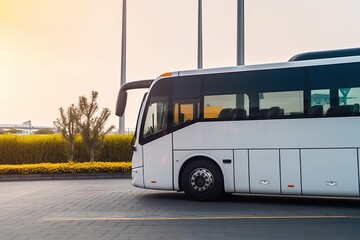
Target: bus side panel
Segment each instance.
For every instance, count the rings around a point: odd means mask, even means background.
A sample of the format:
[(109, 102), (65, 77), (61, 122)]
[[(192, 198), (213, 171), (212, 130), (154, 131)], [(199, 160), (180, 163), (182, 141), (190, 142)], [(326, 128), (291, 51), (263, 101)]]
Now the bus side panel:
[(244, 193), (249, 193), (250, 191), (249, 178), (249, 160), (248, 156), (249, 152), (248, 150), (235, 150), (234, 153), (234, 162), (235, 182), (235, 192)]
[[(187, 160), (192, 158), (195, 159), (200, 159), (205, 157), (214, 160), (219, 166), (223, 174), (224, 178), (224, 191), (230, 193), (234, 192), (234, 185), (233, 162), (233, 150), (205, 150), (187, 151), (183, 150), (181, 151), (174, 151), (174, 162), (175, 160), (174, 169), (174, 181), (175, 189), (179, 191), (179, 185), (178, 185), (180, 177), (180, 170), (183, 165)], [(224, 162), (223, 160), (229, 160), (232, 162), (226, 161)]]
[(302, 179), (303, 187), (303, 195), (316, 195), (339, 196), (359, 196), (358, 166), (357, 165), (357, 149), (302, 149), (301, 152)]
[(168, 134), (144, 145), (143, 144), (144, 180), (145, 188), (154, 189), (171, 190), (173, 189), (172, 172), (173, 172), (172, 167), (172, 134)]
[(356, 147), (360, 146), (360, 138), (358, 133), (360, 132), (360, 117), (339, 117), (337, 118), (318, 118), (296, 119), (257, 120), (239, 121), (201, 122), (193, 124), (174, 133), (174, 149), (257, 149), (278, 149), (291, 148), (295, 149), (308, 148), (327, 148)]

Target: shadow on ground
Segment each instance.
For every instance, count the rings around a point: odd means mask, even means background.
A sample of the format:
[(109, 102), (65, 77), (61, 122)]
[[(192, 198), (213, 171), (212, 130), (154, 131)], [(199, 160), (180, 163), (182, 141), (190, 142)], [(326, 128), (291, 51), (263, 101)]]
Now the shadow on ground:
[[(308, 206), (318, 207), (320, 206), (324, 207), (349, 208), (360, 207), (360, 199), (353, 198), (325, 197), (311, 197), (285, 196), (263, 195), (254, 195), (232, 194), (226, 194), (219, 199), (218, 199), (217, 203), (244, 204), (244, 203), (249, 204), (274, 205), (281, 205)], [(159, 200), (163, 201), (174, 202), (191, 201), (186, 198), (184, 192), (168, 192), (158, 193), (160, 192), (152, 193), (150, 190), (148, 193), (141, 196), (144, 200), (148, 201)]]

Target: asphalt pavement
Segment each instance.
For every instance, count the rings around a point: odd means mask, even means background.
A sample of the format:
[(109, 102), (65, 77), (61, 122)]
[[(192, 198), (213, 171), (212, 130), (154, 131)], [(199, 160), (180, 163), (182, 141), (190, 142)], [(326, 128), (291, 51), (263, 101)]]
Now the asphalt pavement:
[(286, 239), (360, 239), (360, 200), (305, 198), (284, 198), (268, 196), (256, 196), (228, 195), (217, 202), (201, 202), (187, 201), (183, 193), (139, 189), (132, 186), (130, 179), (94, 179), (88, 180), (17, 181), (11, 182), (0, 182), (0, 240), (55, 239), (132, 239)]

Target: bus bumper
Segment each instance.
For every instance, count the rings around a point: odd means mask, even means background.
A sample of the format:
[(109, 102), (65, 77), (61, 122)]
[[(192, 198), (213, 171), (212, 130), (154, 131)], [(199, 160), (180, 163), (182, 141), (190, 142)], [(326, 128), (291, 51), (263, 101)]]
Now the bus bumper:
[(132, 185), (140, 188), (144, 188), (143, 170), (143, 167), (138, 167), (133, 169), (132, 170)]

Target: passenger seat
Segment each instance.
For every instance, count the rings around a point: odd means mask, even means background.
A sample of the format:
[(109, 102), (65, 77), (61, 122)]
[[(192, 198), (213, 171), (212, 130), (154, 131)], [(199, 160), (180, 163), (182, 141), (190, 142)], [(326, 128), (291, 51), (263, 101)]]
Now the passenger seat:
[(241, 108), (236, 108), (232, 110), (231, 113), (231, 119), (234, 120), (245, 120), (246, 118), (246, 110)]
[(218, 118), (221, 119), (231, 119), (231, 114), (233, 109), (231, 108), (223, 108), (220, 112)]
[(308, 112), (308, 117), (312, 118), (315, 117), (322, 117), (323, 115), (323, 105), (313, 105), (315, 106), (311, 106)]
[(349, 116), (356, 115), (359, 111), (359, 104), (355, 104), (353, 105), (347, 105), (333, 106), (328, 109), (326, 113), (326, 116), (331, 116), (329, 117), (338, 116)]

